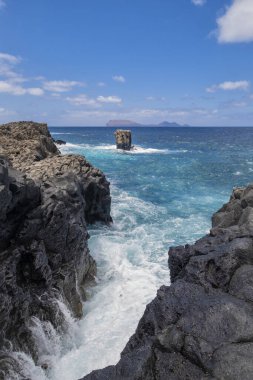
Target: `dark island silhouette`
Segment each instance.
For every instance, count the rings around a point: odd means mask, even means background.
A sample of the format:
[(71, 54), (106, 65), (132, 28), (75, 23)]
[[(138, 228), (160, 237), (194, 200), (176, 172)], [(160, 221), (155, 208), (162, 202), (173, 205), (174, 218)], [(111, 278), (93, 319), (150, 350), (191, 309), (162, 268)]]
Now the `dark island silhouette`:
[(106, 124), (106, 126), (111, 127), (189, 127), (189, 125), (185, 124), (182, 125), (176, 122), (172, 122), (164, 121), (160, 123), (156, 124), (155, 123), (151, 124), (144, 124), (138, 123), (134, 121), (128, 120), (109, 120)]

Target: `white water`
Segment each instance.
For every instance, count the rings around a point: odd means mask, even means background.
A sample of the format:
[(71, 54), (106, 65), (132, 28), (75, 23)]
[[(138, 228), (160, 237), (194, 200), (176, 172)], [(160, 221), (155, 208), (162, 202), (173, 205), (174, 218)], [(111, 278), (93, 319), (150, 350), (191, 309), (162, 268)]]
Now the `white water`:
[[(110, 227), (100, 226), (94, 226), (90, 233), (91, 237), (89, 243), (90, 250), (98, 265), (97, 285), (90, 289), (90, 300), (84, 304), (84, 318), (80, 321), (73, 320), (64, 305), (60, 303), (61, 310), (64, 314), (69, 326), (68, 335), (61, 337), (57, 335), (50, 324), (34, 320), (33, 331), (40, 355), (40, 365), (46, 363), (49, 368), (45, 373), (39, 366), (35, 366), (32, 360), (23, 354), (16, 354), (22, 367), (22, 373), (32, 380), (76, 380), (95, 369), (102, 368), (108, 365), (115, 364), (120, 359), (120, 354), (129, 338), (134, 332), (147, 304), (155, 297), (157, 289), (163, 284), (169, 284), (169, 272), (167, 266), (167, 253), (169, 246), (174, 244), (173, 238), (178, 235), (188, 237), (203, 231), (206, 220), (197, 215), (192, 215), (187, 221), (181, 218), (174, 218), (167, 216), (167, 209), (131, 196), (112, 185), (112, 197), (113, 201), (112, 214), (115, 223)], [(19, 379), (11, 376), (8, 380)]]
[(115, 206), (113, 212), (114, 225), (110, 228), (102, 226), (91, 231), (91, 238), (89, 244), (93, 256), (98, 264), (98, 275), (96, 288), (91, 289), (91, 299), (85, 303), (84, 308), (86, 315), (81, 321), (76, 323), (78, 327), (78, 341), (75, 348), (62, 355), (56, 362), (49, 375), (49, 379), (76, 380), (94, 369), (104, 367), (111, 364), (115, 364), (119, 359), (121, 351), (134, 331), (147, 303), (154, 297), (159, 286), (165, 283), (169, 284), (169, 274), (166, 262), (167, 258), (165, 249), (164, 255), (155, 256), (161, 249), (161, 238), (158, 234), (160, 229), (156, 221), (153, 227), (148, 226), (148, 222), (152, 218), (156, 219), (159, 213), (166, 211), (157, 207), (121, 192), (113, 187), (113, 197)]
[(122, 150), (118, 149), (116, 149), (115, 145), (97, 145), (80, 144), (66, 143), (65, 145), (61, 145), (60, 148), (63, 153), (68, 153), (68, 152), (73, 150), (74, 149), (85, 149), (103, 151), (110, 151), (121, 154), (132, 154), (130, 155), (137, 154), (167, 154), (182, 153), (186, 153), (189, 151), (184, 149), (179, 150), (161, 149), (150, 148), (146, 148), (136, 145), (129, 151)]

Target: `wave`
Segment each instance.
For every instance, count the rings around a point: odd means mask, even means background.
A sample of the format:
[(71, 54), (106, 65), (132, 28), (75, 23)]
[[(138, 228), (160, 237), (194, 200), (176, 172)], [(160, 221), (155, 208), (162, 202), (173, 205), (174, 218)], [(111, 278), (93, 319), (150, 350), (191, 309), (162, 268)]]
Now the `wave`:
[(76, 133), (66, 132), (57, 132), (51, 131), (51, 134), (58, 135), (73, 135)]
[(109, 151), (113, 153), (124, 154), (128, 154), (132, 155), (137, 154), (169, 154), (186, 153), (189, 151), (181, 149), (177, 150), (164, 149), (152, 148), (147, 148), (140, 146), (135, 146), (129, 151), (122, 150), (120, 149), (116, 149), (115, 145), (96, 145), (82, 144), (66, 143), (66, 145), (65, 145), (60, 148), (63, 153), (69, 150), (74, 149), (83, 149), (103, 151)]
[[(33, 334), (38, 343), (39, 363), (48, 363), (50, 368), (45, 372), (29, 358), (18, 357), (21, 366), (26, 369), (27, 377), (38, 380), (76, 380), (95, 369), (114, 364), (119, 360), (121, 352), (129, 338), (133, 334), (146, 306), (154, 297), (158, 288), (163, 284), (169, 285), (169, 271), (167, 265), (167, 253), (169, 246), (195, 239), (199, 237), (209, 226), (205, 219), (195, 212), (187, 218), (171, 215), (166, 207), (143, 200), (111, 184), (113, 225), (109, 227), (99, 224), (89, 228), (90, 239), (89, 246), (92, 255), (97, 263), (97, 273), (96, 286), (89, 289), (89, 297), (84, 306), (85, 316), (79, 321), (72, 319), (65, 305), (60, 305), (69, 326), (68, 334), (59, 337), (42, 322), (35, 320)], [(50, 335), (44, 332), (50, 330)], [(21, 363), (26, 360), (26, 365)]]

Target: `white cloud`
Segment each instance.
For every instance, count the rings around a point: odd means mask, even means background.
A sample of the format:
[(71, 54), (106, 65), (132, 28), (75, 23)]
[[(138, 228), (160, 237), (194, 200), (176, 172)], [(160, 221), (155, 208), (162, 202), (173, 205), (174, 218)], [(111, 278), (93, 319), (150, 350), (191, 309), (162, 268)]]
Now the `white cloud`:
[(206, 2), (206, 0), (192, 0), (192, 3), (197, 6), (203, 6)]
[(105, 87), (106, 85), (106, 83), (104, 82), (98, 82), (97, 85), (99, 87)]
[(0, 81), (0, 93), (7, 93), (18, 96), (27, 94), (35, 96), (41, 96), (45, 93), (44, 92), (41, 88), (24, 88), (18, 85), (11, 83), (10, 83), (7, 81)]
[(78, 86), (78, 87), (83, 86), (85, 86), (85, 84), (81, 82), (75, 81), (71, 81), (65, 80), (59, 81), (55, 80), (53, 81), (48, 81), (44, 82), (43, 87), (45, 90), (55, 92), (53, 93), (59, 92), (59, 93), (72, 91), (71, 90), (75, 87)]
[(247, 107), (248, 104), (246, 102), (240, 101), (242, 102), (238, 101), (240, 102), (233, 102), (232, 106), (239, 108), (242, 108)]
[(0, 9), (4, 8), (6, 5), (6, 4), (4, 0), (0, 0)]
[(72, 104), (78, 106), (85, 106), (98, 107), (102, 106), (95, 100), (97, 99), (90, 98), (86, 95), (85, 94), (81, 94), (74, 97), (67, 97), (66, 100)]
[(44, 93), (43, 89), (39, 88), (28, 88), (24, 90), (27, 92), (25, 93), (27, 93), (34, 96), (42, 96)]
[(124, 83), (126, 82), (126, 79), (121, 75), (116, 75), (112, 77), (113, 80), (117, 82)]
[(122, 99), (120, 97), (114, 96), (106, 96), (108, 97), (102, 96), (98, 96), (97, 99), (98, 102), (103, 103), (116, 104), (120, 104), (122, 103)]
[(5, 61), (12, 64), (16, 64), (20, 62), (21, 60), (21, 58), (16, 56), (5, 53), (0, 53), (0, 60), (1, 62)]
[(17, 56), (12, 55), (5, 53), (1, 53), (0, 51), (0, 76), (2, 76), (10, 79), (13, 81), (18, 81), (20, 82), (25, 80), (22, 75), (21, 75), (17, 73), (13, 70), (14, 66), (21, 62), (21, 58)]
[(163, 102), (167, 100), (166, 99), (165, 97), (159, 97), (150, 96), (146, 97), (146, 100), (149, 101), (159, 101)]
[(164, 120), (167, 120), (171, 122), (177, 122), (181, 124), (202, 125), (219, 125), (223, 114), (221, 110), (213, 108), (196, 107), (178, 108), (125, 108), (121, 107), (116, 109), (106, 109), (102, 108), (96, 109), (76, 109), (68, 110), (62, 115), (64, 122), (67, 125), (71, 123), (78, 125), (104, 125), (109, 119), (123, 119), (132, 120), (139, 123), (146, 124), (156, 124)]
[(250, 82), (245, 80), (241, 81), (228, 81), (215, 85), (213, 85), (205, 90), (209, 93), (213, 93), (217, 91), (218, 90), (230, 91), (237, 90), (247, 90), (250, 86)]
[(85, 94), (81, 94), (73, 97), (67, 97), (66, 100), (72, 104), (76, 106), (89, 106), (93, 108), (98, 108), (102, 106), (104, 104), (118, 104), (118, 105), (122, 103), (122, 99), (120, 97), (116, 96), (99, 96), (96, 98), (91, 98), (89, 97)]
[(21, 84), (29, 80), (22, 75), (14, 71), (14, 67), (21, 62), (21, 58), (10, 54), (0, 52), (0, 77), (2, 77), (2, 80), (0, 80), (0, 93), (6, 93), (19, 96), (22, 95), (42, 96), (44, 93), (44, 89), (37, 87), (30, 87), (24, 88)]
[(217, 19), (218, 28), (217, 33), (218, 41), (221, 43), (225, 43), (248, 42), (253, 41), (253, 0), (234, 0), (231, 6), (227, 8), (225, 14)]

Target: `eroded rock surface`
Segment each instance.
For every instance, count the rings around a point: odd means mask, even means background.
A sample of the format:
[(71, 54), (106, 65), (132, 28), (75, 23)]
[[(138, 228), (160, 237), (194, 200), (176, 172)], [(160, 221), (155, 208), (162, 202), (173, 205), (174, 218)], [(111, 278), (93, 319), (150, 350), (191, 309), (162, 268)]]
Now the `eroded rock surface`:
[(116, 141), (116, 145), (117, 149), (127, 150), (127, 151), (131, 150), (132, 146), (132, 140), (131, 131), (129, 130), (123, 130), (119, 129), (121, 130), (116, 130), (114, 134), (115, 136)]
[(63, 314), (58, 301), (64, 302), (76, 317), (82, 317), (82, 302), (85, 298), (85, 286), (93, 277), (96, 272), (96, 263), (89, 254), (87, 224), (97, 221), (110, 223), (110, 197), (109, 184), (102, 172), (92, 166), (81, 156), (70, 155), (62, 156), (53, 142), (46, 125), (22, 122), (0, 126), (0, 150), (2, 157), (0, 161), (0, 327), (0, 379), (4, 379), (9, 370), (13, 370), (14, 362), (8, 354), (12, 345), (12, 350), (21, 350), (31, 354), (37, 363), (45, 366), (40, 357), (41, 348), (32, 333), (36, 318), (41, 321), (50, 323), (54, 328), (61, 331), (66, 327)]
[(117, 365), (93, 372), (82, 380), (185, 380), (215, 379), (230, 380), (251, 380), (253, 376), (253, 238), (253, 184), (244, 189), (235, 189), (229, 202), (213, 215), (211, 233), (192, 245), (171, 248), (169, 252), (169, 263), (172, 285), (162, 287), (158, 290), (157, 297), (148, 305), (136, 331), (121, 354), (121, 359)]

